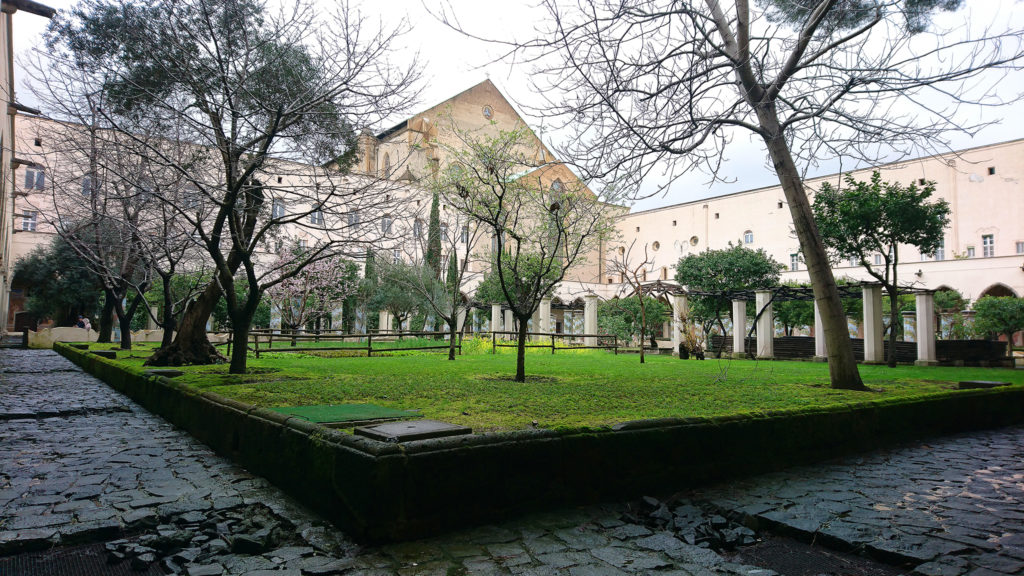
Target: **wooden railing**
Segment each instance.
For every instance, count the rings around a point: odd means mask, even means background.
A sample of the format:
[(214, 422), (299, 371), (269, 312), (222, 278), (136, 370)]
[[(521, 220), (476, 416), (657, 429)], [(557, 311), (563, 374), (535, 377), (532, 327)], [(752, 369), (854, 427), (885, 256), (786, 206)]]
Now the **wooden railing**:
[[(524, 348), (549, 348), (554, 355), (557, 350), (599, 349), (612, 350), (617, 356), (619, 348), (617, 336), (604, 334), (571, 334), (536, 332), (526, 332), (526, 337), (540, 337), (525, 343)], [(508, 347), (518, 347), (518, 340), (519, 333), (514, 331), (490, 331), (492, 342), (492, 354), (496, 353), (497, 348)], [(597, 344), (590, 346), (585, 344), (587, 338), (594, 338)], [(556, 344), (557, 340), (562, 340), (563, 345), (560, 349)], [(499, 336), (509, 336), (505, 339), (499, 338)], [(550, 340), (542, 343), (541, 339)]]

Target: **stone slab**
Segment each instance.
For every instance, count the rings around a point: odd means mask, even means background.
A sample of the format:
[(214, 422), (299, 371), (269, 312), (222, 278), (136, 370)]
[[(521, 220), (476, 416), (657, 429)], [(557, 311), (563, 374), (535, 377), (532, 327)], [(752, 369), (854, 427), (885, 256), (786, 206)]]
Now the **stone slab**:
[(385, 442), (404, 442), (461, 435), (472, 434), (472, 428), (434, 420), (418, 420), (420, 421), (399, 422), (382, 424), (374, 426), (359, 427), (354, 430), (354, 434)]
[(958, 387), (960, 389), (987, 389), (1005, 386), (1009, 386), (1011, 382), (991, 381), (971, 380), (973, 381), (960, 381)]

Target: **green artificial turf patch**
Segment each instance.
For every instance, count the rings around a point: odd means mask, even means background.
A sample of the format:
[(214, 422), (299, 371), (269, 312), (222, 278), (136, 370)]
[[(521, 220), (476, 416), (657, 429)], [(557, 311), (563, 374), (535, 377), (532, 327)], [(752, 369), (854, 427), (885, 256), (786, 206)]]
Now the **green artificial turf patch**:
[(371, 404), (345, 404), (341, 405), (319, 405), (280, 407), (270, 408), (270, 410), (280, 413), (301, 418), (314, 423), (328, 423), (351, 422), (392, 419), (420, 418), (420, 414), (414, 412), (389, 408)]

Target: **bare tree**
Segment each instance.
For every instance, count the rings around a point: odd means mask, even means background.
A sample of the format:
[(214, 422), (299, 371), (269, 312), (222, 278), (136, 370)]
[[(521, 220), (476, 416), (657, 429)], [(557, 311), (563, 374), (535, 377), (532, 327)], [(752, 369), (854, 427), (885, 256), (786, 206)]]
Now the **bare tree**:
[(549, 16), (535, 40), (508, 43), (515, 54), (537, 64), (537, 91), (547, 99), (537, 113), (561, 120), (560, 128), (569, 131), (561, 154), (575, 161), (585, 177), (606, 183), (620, 193), (636, 194), (643, 180), (665, 174), (664, 190), (683, 173), (700, 169), (718, 180), (725, 151), (732, 140), (746, 133), (762, 141), (785, 195), (823, 319), (833, 388), (864, 389), (854, 359), (837, 288), (814, 220), (802, 179), (808, 169), (827, 159), (876, 161), (881, 155), (911, 154), (920, 147), (945, 146), (944, 134), (951, 129), (970, 132), (979, 126), (962, 122), (961, 106), (1002, 103), (992, 89), (1000, 75), (1014, 74), (1023, 55), (1020, 31), (1008, 30), (976, 36), (929, 28), (932, 13), (960, 7), (960, 0), (736, 0), (730, 3), (717, 0), (580, 0), (572, 3), (544, 0)]
[(80, 124), (37, 121), (34, 137), (46, 143), (45, 166), (50, 182), (49, 193), (29, 199), (31, 204), (78, 255), (84, 266), (100, 278), (108, 309), (117, 315), (121, 336), (121, 348), (132, 349), (131, 322), (137, 309), (145, 304), (144, 294), (152, 283), (152, 271), (140, 231), (142, 226), (157, 217), (151, 211), (156, 203), (152, 200), (153, 188), (137, 176), (145, 172), (144, 162), (138, 157), (123, 154), (124, 150), (117, 145), (116, 134), (101, 129), (95, 117), (89, 118), (96, 106), (82, 106), (80, 119), (90, 121), (87, 125)]
[(638, 241), (634, 239), (627, 248), (622, 246), (607, 262), (609, 273), (619, 275), (633, 294), (625, 294), (626, 297), (635, 296), (639, 308), (640, 342), (640, 364), (645, 363), (645, 343), (647, 324), (645, 296), (643, 292), (643, 285), (654, 270), (653, 265), (648, 253), (648, 244), (643, 244), (643, 253), (633, 257), (633, 251)]
[(516, 381), (525, 382), (525, 348), (527, 336), (527, 323), (545, 297), (549, 297), (571, 268), (581, 262), (609, 232), (610, 222), (604, 205), (562, 166), (555, 164), (538, 164), (531, 159), (536, 140), (527, 129), (520, 127), (508, 132), (500, 131), (495, 137), (482, 137), (463, 131), (458, 132), (460, 147), (450, 149), (450, 163), (444, 174), (444, 188), (453, 191), (449, 198), (455, 208), (479, 223), (491, 236), (491, 268), (478, 290), (478, 299), (507, 303), (518, 324), (518, 339)]
[[(206, 339), (205, 324), (218, 299), (225, 298), (235, 340), (243, 342), (264, 290), (301, 272), (303, 266), (340, 255), (354, 255), (393, 236), (389, 223), (400, 206), (398, 196), (379, 183), (344, 175), (358, 157), (356, 126), (376, 125), (381, 119), (406, 109), (416, 96), (417, 66), (392, 67), (392, 47), (402, 30), (384, 30), (371, 25), (345, 2), (331, 13), (303, 0), (276, 10), (261, 0), (197, 0), (124, 3), (108, 0), (90, 0), (53, 25), (47, 36), (50, 66), (89, 71), (100, 78), (106, 105), (101, 114), (111, 128), (134, 142), (133, 152), (152, 164), (177, 172), (192, 188), (195, 199), (181, 204), (162, 197), (191, 228), (214, 268), (214, 281), (189, 305), (173, 343), (150, 358), (152, 364), (208, 363), (220, 357)], [(283, 235), (309, 244), (302, 260), (293, 262), (285, 273), (271, 269), (273, 245)], [(137, 137), (140, 125), (180, 128), (183, 148), (170, 155), (164, 147)], [(234, 347), (230, 372), (245, 372), (246, 346)]]

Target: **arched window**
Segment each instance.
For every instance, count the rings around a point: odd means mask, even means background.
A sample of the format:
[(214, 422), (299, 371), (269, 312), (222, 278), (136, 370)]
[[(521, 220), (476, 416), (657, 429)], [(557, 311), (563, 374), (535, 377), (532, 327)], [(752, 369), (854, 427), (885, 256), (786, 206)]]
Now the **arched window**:
[(754, 240), (754, 236), (752, 230), (746, 230), (743, 234), (743, 240), (744, 244), (752, 244)]

